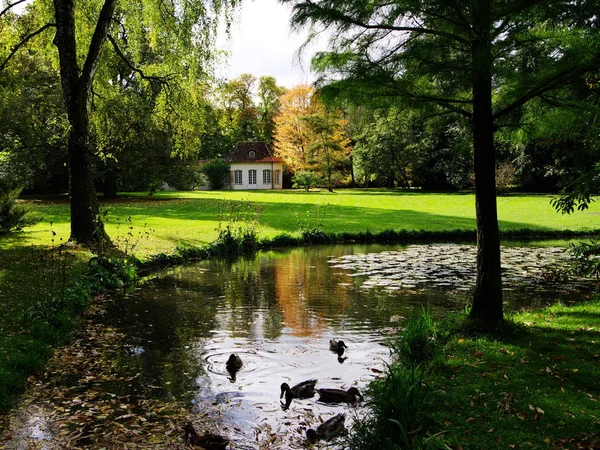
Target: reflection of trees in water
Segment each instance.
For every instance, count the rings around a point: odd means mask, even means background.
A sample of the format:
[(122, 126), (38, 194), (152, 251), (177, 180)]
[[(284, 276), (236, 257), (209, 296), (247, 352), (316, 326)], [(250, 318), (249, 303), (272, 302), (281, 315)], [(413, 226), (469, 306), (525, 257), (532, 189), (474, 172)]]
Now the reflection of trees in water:
[(348, 296), (347, 287), (340, 284), (339, 276), (334, 274), (329, 268), (327, 259), (311, 248), (307, 250), (303, 248), (290, 251), (285, 253), (285, 260), (275, 267), (276, 276), (275, 278), (277, 302), (283, 312), (285, 325), (293, 330), (293, 334), (300, 336), (317, 335), (327, 324), (322, 315), (330, 317), (345, 312), (348, 308)]

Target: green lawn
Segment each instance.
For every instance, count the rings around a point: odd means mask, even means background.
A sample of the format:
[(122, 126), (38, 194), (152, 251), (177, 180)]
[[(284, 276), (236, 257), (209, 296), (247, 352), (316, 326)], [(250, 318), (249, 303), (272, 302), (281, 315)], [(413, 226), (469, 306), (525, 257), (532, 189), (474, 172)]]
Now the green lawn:
[(435, 407), (436, 419), (450, 429), (464, 448), (592, 448), (590, 442), (600, 443), (600, 365), (599, 361), (600, 343), (600, 330), (598, 326), (600, 314), (600, 301), (583, 302), (572, 305), (558, 305), (545, 309), (518, 314), (513, 318), (517, 327), (511, 334), (492, 337), (455, 336), (442, 348), (450, 370), (446, 373), (438, 373), (430, 379), (432, 389), (440, 391), (440, 402)]
[[(415, 447), (415, 448), (480, 449), (591, 449), (600, 446), (600, 327), (600, 296), (590, 299), (582, 298), (577, 302), (517, 313), (492, 334), (475, 332), (461, 316), (443, 317), (434, 327), (426, 328), (427, 321), (409, 321), (393, 347), (394, 363), (388, 366), (385, 379), (375, 381), (370, 385), (373, 419), (359, 427), (352, 439), (351, 449), (370, 450), (397, 449), (389, 444), (404, 439), (420, 441), (440, 439), (449, 445)], [(424, 335), (428, 337), (430, 359), (420, 352)], [(422, 355), (413, 362), (420, 364), (417, 369), (410, 366), (411, 355)]]
[[(178, 245), (201, 245), (215, 240), (219, 209), (226, 202), (249, 202), (262, 207), (259, 233), (267, 238), (285, 232), (294, 234), (303, 228), (319, 227), (327, 232), (349, 232), (370, 231), (374, 233), (387, 229), (424, 230), (475, 230), (474, 194), (430, 194), (383, 190), (341, 190), (333, 193), (322, 191), (307, 192), (301, 191), (220, 191), (160, 192), (151, 197), (143, 193), (124, 194), (119, 199), (102, 203), (107, 229), (112, 238), (118, 241), (136, 242), (140, 256), (162, 252), (170, 252)], [(550, 206), (551, 195), (513, 195), (498, 198), (500, 228), (504, 231), (524, 229), (589, 231), (600, 229), (600, 204), (593, 203), (590, 209), (570, 215), (559, 214)], [(64, 200), (60, 202), (33, 201), (34, 208), (45, 216), (44, 221), (9, 240), (7, 244), (48, 244), (53, 231), (57, 233), (56, 240), (67, 240), (69, 233), (68, 203)], [(125, 221), (130, 217), (132, 230)], [(133, 237), (127, 235), (131, 230)]]

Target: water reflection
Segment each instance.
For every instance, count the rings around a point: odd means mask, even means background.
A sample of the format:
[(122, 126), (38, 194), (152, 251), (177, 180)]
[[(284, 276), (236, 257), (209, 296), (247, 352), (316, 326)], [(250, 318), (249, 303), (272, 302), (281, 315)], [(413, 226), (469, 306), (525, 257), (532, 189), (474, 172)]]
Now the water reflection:
[[(214, 260), (166, 271), (148, 282), (125, 301), (116, 303), (108, 315), (111, 325), (125, 331), (127, 343), (120, 364), (123, 371), (139, 375), (124, 390), (141, 390), (153, 385), (152, 395), (161, 398), (189, 399), (198, 414), (218, 414), (224, 429), (235, 443), (233, 448), (298, 448), (304, 444), (305, 430), (341, 412), (347, 412), (349, 427), (354, 414), (364, 414), (363, 406), (332, 405), (310, 399), (294, 400), (288, 409), (282, 408), (279, 398), (281, 382), (292, 386), (304, 380), (318, 378), (318, 388), (348, 389), (354, 387), (362, 391), (368, 382), (380, 374), (389, 358), (389, 350), (382, 345), (387, 334), (402, 325), (403, 319), (418, 312), (423, 304), (430, 304), (437, 315), (464, 308), (469, 299), (474, 270), (468, 263), (472, 249), (455, 246), (348, 246), (273, 250), (233, 261)], [(520, 306), (535, 290), (522, 289), (533, 276), (536, 290), (542, 283), (534, 269), (560, 255), (556, 250), (537, 250), (535, 256), (525, 249), (504, 264), (511, 269), (505, 275), (511, 290), (507, 300), (511, 306)], [(239, 355), (244, 364), (233, 374), (227, 370), (227, 361), (231, 354)], [(565, 295), (555, 287), (544, 291), (545, 300)], [(343, 340), (347, 347), (332, 351), (330, 340)]]

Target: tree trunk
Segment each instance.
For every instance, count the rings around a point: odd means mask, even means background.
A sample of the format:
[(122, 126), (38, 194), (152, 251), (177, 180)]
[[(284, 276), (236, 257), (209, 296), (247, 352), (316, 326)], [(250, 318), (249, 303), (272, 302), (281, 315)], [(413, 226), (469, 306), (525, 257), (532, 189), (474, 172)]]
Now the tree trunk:
[(470, 317), (490, 325), (499, 324), (503, 319), (502, 289), (500, 257), (500, 242), (497, 215), (495, 177), (494, 128), (492, 109), (492, 69), (490, 0), (478, 0), (474, 9), (475, 20), (473, 48), (473, 72), (472, 76), (473, 92), (473, 117), (472, 124), (473, 130), (476, 210), (477, 238), (477, 272), (475, 292)]
[(103, 182), (103, 191), (104, 199), (113, 199), (117, 198), (117, 191), (118, 171), (113, 159), (107, 159)]
[(87, 96), (80, 95), (72, 99), (68, 108), (72, 112), (68, 115), (71, 128), (69, 133), (68, 150), (69, 185), (69, 194), (71, 211), (71, 234), (69, 240), (92, 246), (103, 245), (109, 241), (101, 221), (94, 183), (93, 168), (89, 143), (89, 124), (87, 106)]
[(106, 39), (116, 0), (106, 0), (102, 8), (81, 74), (77, 59), (76, 29), (75, 22), (75, 0), (54, 0), (56, 26), (57, 30), (54, 42), (58, 48), (59, 56), (61, 83), (64, 102), (70, 126), (68, 142), (69, 193), (71, 212), (71, 234), (69, 240), (94, 248), (109, 244), (110, 240), (104, 229), (100, 216), (93, 176), (93, 168), (89, 143), (89, 127), (88, 102), (91, 85), (103, 45)]

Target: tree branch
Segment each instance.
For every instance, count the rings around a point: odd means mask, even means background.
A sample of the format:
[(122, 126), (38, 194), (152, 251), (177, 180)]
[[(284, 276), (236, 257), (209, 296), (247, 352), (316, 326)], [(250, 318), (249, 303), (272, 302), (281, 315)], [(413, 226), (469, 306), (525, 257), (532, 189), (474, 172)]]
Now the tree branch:
[(143, 79), (153, 82), (156, 82), (162, 85), (167, 85), (168, 83), (169, 76), (162, 77), (146, 75), (142, 70), (134, 66), (124, 54), (119, 47), (117, 42), (109, 33), (107, 36), (117, 54), (130, 69), (133, 72), (139, 75)]
[(79, 79), (82, 86), (86, 89), (90, 88), (94, 75), (96, 69), (100, 60), (99, 56), (107, 37), (109, 27), (112, 21), (113, 14), (117, 0), (105, 0), (99, 15), (97, 23), (90, 44), (86, 59)]
[(43, 26), (43, 27), (38, 30), (30, 34), (21, 40), (18, 44), (14, 46), (9, 54), (6, 58), (0, 65), (0, 71), (4, 70), (4, 69), (8, 63), (20, 48), (24, 46), (27, 42), (47, 29), (52, 27), (56, 27), (56, 24), (50, 23)]
[(420, 27), (400, 26), (381, 24), (370, 24), (362, 22), (339, 11), (324, 7), (310, 0), (306, 0), (305, 3), (307, 5), (315, 11), (326, 14), (326, 16), (333, 18), (332, 21), (345, 23), (369, 30), (381, 31), (385, 30), (403, 32), (415, 32), (437, 36), (445, 37), (465, 44), (470, 44), (467, 40), (460, 36), (431, 29)]
[(0, 17), (7, 13), (11, 8), (28, 0), (18, 0), (13, 3), (9, 4), (1, 11), (0, 12)]
[(499, 118), (512, 112), (524, 105), (530, 100), (556, 88), (564, 85), (570, 81), (568, 80), (573, 80), (587, 72), (597, 69), (600, 64), (599, 57), (596, 57), (595, 61), (582, 67), (570, 67), (544, 80), (537, 86), (533, 88), (512, 103), (497, 112), (493, 116), (493, 120), (495, 121)]

